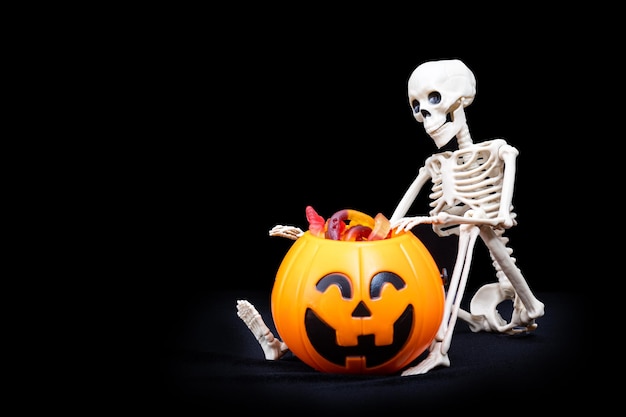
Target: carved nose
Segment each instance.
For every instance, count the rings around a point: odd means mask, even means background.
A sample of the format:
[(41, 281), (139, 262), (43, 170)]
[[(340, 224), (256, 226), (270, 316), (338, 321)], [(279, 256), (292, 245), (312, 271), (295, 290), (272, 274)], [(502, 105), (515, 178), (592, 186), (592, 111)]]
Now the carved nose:
[(362, 300), (353, 311), (352, 313), (352, 317), (368, 317), (372, 316), (370, 311), (364, 303)]
[(429, 117), (431, 115), (430, 112), (429, 112), (426, 110), (422, 110), (420, 111), (423, 117)]

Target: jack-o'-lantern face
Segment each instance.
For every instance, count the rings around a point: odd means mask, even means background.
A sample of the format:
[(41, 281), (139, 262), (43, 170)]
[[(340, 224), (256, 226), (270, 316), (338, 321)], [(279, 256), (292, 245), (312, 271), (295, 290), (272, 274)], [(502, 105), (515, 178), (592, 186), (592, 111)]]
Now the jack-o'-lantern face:
[(429, 346), (437, 331), (443, 314), (444, 296), (442, 281), (437, 267), (430, 253), (411, 232), (384, 240), (351, 242), (330, 240), (316, 237), (307, 232), (295, 242), (281, 263), (272, 292), (272, 315), (279, 335), (297, 357), (317, 370), (335, 373), (390, 373), (398, 371), (417, 358)]

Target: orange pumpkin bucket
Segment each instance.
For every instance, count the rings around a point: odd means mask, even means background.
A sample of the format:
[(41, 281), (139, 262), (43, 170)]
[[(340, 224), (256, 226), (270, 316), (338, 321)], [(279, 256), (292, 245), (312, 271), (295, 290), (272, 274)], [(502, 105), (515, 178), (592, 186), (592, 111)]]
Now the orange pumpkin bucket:
[(394, 235), (382, 240), (362, 241), (331, 240), (316, 236), (307, 230), (290, 248), (279, 267), (271, 294), (271, 309), (277, 332), (295, 356), (316, 370), (329, 373), (386, 374), (397, 372), (407, 366), (428, 348), (435, 336), (443, 316), (444, 304), (444, 290), (441, 275), (433, 258), (421, 241), (411, 232)]

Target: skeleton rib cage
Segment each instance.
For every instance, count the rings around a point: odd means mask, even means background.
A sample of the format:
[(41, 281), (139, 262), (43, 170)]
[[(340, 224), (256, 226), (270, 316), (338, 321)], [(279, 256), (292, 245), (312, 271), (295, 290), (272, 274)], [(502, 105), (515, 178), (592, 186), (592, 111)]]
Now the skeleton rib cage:
[[(498, 158), (498, 149), (507, 143), (501, 139), (497, 139), (471, 145), (453, 152), (445, 152), (431, 156), (426, 162), (426, 168), (429, 172), (432, 179), (431, 208), (430, 215), (434, 216), (442, 212), (461, 216), (469, 210), (480, 213), (487, 218), (492, 219), (498, 216), (501, 203), (501, 196), (503, 184), (503, 172), (504, 166), (502, 160)], [(443, 227), (433, 224), (433, 229), (440, 235), (447, 235), (459, 226)]]

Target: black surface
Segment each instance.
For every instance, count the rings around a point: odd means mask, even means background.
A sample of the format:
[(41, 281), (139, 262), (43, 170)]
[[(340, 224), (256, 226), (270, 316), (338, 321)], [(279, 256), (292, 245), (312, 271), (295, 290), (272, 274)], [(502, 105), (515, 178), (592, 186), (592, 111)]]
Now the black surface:
[[(162, 348), (152, 364), (157, 371), (150, 394), (150, 404), (157, 409), (177, 411), (194, 410), (208, 412), (216, 407), (231, 410), (302, 412), (331, 412), (403, 411), (433, 409), (449, 410), (460, 405), (485, 408), (508, 407), (515, 410), (530, 410), (547, 406), (566, 405), (576, 400), (576, 394), (583, 389), (578, 376), (582, 365), (583, 339), (579, 318), (580, 297), (572, 294), (542, 293), (538, 296), (546, 305), (546, 315), (538, 320), (539, 326), (534, 332), (525, 335), (507, 336), (488, 333), (472, 333), (463, 322), (458, 321), (450, 352), (451, 366), (433, 369), (428, 374), (405, 377), (395, 374), (379, 376), (330, 374), (316, 371), (290, 354), (276, 361), (265, 361), (260, 347), (245, 325), (236, 315), (236, 299), (247, 299), (255, 305), (270, 328), (274, 330), (269, 308), (269, 293), (240, 290), (190, 295), (169, 310), (170, 314), (155, 329)], [(506, 318), (506, 302), (501, 311)]]

